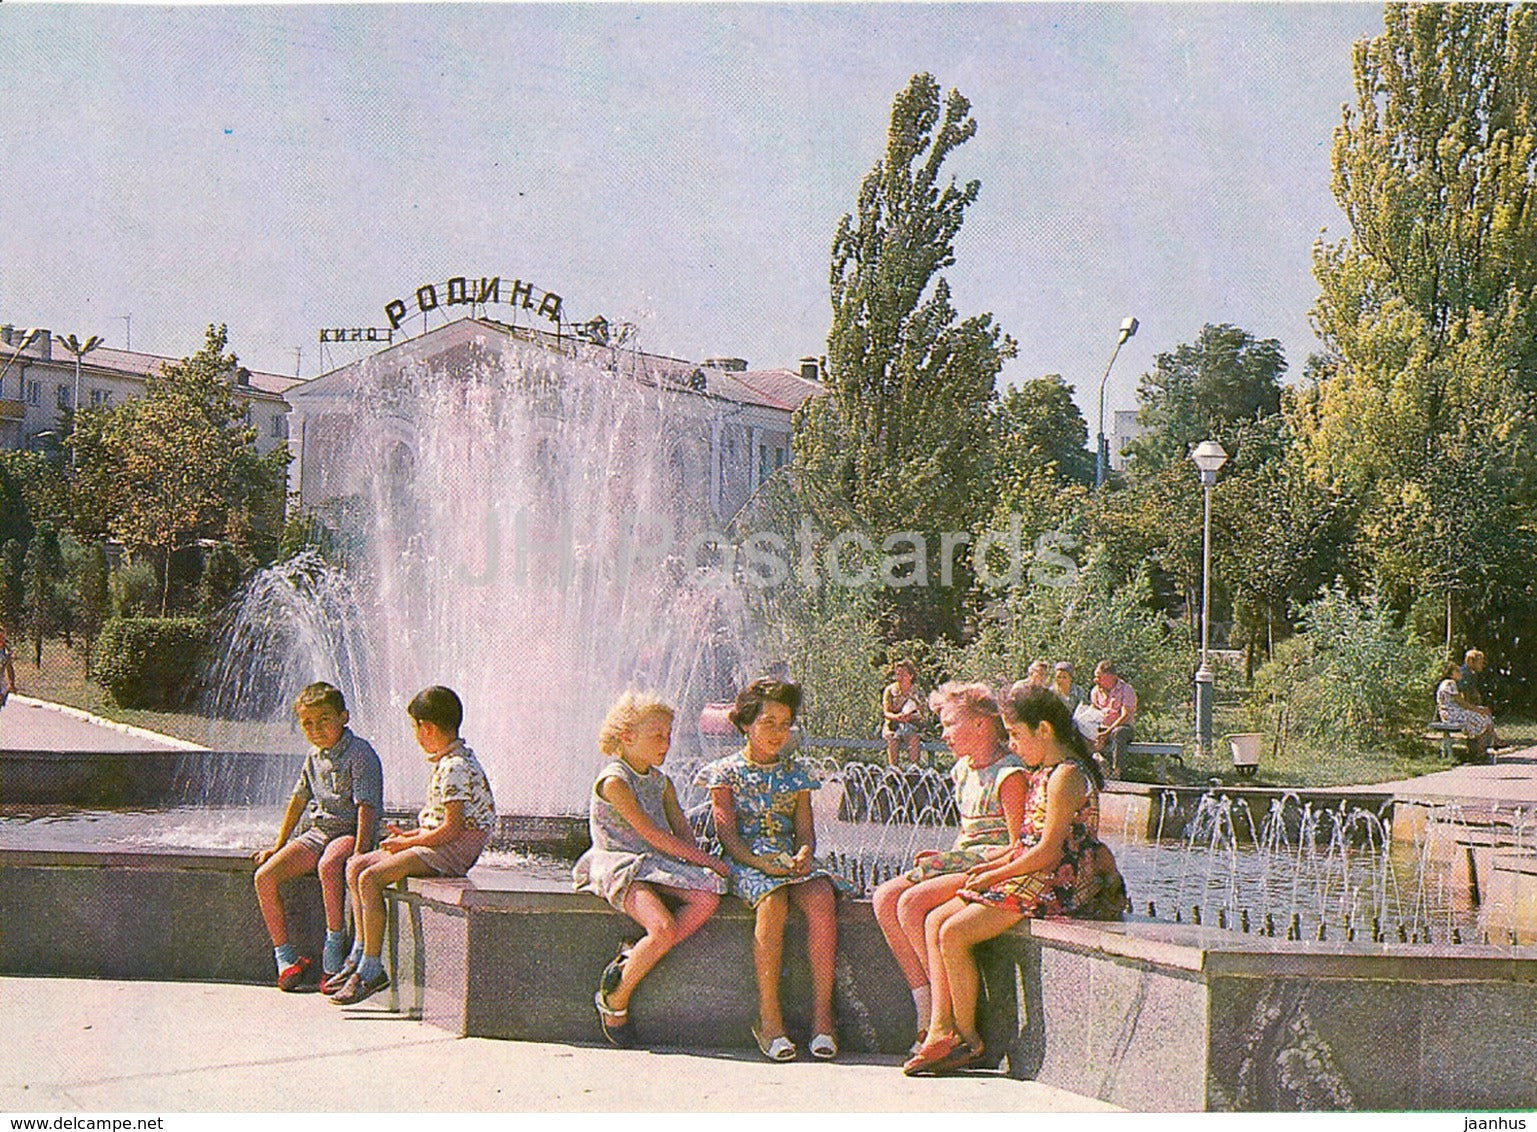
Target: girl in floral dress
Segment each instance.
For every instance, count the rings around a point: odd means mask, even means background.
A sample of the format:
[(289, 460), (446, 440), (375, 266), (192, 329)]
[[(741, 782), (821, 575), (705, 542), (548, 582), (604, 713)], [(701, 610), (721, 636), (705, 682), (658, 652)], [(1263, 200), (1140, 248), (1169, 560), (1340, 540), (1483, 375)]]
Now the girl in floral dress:
[(627, 1013), (630, 999), (642, 979), (668, 951), (694, 933), (716, 909), (730, 867), (699, 847), (670, 780), (660, 769), (670, 746), (673, 710), (657, 697), (630, 690), (609, 711), (600, 731), (599, 747), (609, 759), (598, 773), (590, 798), (591, 849), (578, 860), (573, 871), (576, 890), (594, 893), (641, 925), (646, 933), (639, 941), (625, 946), (602, 973), (595, 999), (602, 1031), (607, 1040), (624, 1048), (634, 1043), (633, 1028)]
[(837, 1052), (833, 999), (836, 934), (835, 886), (847, 889), (847, 883), (814, 858), (815, 837), (810, 792), (821, 784), (788, 754), (781, 754), (801, 704), (801, 689), (795, 684), (763, 677), (739, 692), (729, 718), (748, 742), (742, 751), (702, 767), (695, 783), (709, 790), (716, 834), (731, 863), (731, 892), (755, 910), (754, 963), (759, 1001), (759, 1021), (752, 1033), (763, 1055), (773, 1061), (794, 1060), (797, 1050), (786, 1034), (779, 993), (785, 923), (792, 904), (806, 917), (813, 995), (813, 1032), (808, 1048), (814, 1058), (831, 1059)]
[(929, 914), (925, 927), (933, 989), (933, 1007), (926, 1042), (903, 1067), (906, 1074), (947, 1072), (980, 1062), (984, 1054), (983, 1041), (975, 1025), (978, 978), (972, 947), (1001, 934), (1025, 917), (1056, 917), (1076, 914), (1096, 901), (1102, 884), (1113, 883), (1098, 870), (1114, 868), (1113, 859), (1098, 841), (1098, 794), (1104, 780), (1059, 696), (1049, 689), (1029, 688), (1011, 693), (1003, 707), (1012, 749), (1032, 772), (1023, 826), (1011, 854), (999, 861), (987, 861), (971, 869), (959, 894)]
[(881, 884), (872, 895), (875, 916), (914, 997), (918, 1036), (914, 1051), (921, 1046), (933, 1005), (923, 924), (928, 913), (954, 896), (963, 885), (967, 869), (1006, 854), (1020, 832), (1025, 808), (1028, 775), (1022, 761), (1007, 748), (1008, 735), (992, 691), (984, 684), (947, 683), (930, 695), (929, 704), (940, 720), (944, 740), (956, 757), (951, 776), (961, 821), (955, 844), (948, 850), (919, 852), (912, 869)]

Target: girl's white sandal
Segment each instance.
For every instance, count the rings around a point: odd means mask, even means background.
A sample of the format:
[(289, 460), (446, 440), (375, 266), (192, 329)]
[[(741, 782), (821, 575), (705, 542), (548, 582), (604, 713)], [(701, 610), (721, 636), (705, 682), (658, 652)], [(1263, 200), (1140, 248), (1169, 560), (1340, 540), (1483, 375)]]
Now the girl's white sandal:
[(787, 1062), (795, 1059), (797, 1055), (796, 1047), (787, 1037), (782, 1035), (771, 1039), (765, 1039), (760, 1033), (757, 1028), (753, 1026), (752, 1033), (760, 1051), (768, 1060), (779, 1062)]
[(808, 1048), (813, 1057), (822, 1060), (831, 1060), (837, 1056), (838, 1050), (835, 1038), (830, 1034), (816, 1034), (809, 1043)]

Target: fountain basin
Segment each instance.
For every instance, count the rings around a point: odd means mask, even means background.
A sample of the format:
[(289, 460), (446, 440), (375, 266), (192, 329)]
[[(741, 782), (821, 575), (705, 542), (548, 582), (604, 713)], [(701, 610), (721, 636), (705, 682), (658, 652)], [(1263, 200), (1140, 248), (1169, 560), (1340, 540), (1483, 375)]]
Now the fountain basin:
[[(1137, 1110), (1222, 1110), (1529, 1108), (1537, 1104), (1530, 1067), (1537, 1059), (1537, 948), (1347, 943), (1296, 944), (1210, 928), (1136, 921), (1110, 925), (1043, 921), (1024, 925), (978, 949), (985, 990), (980, 1022), (1008, 1077), (1036, 1079)], [(249, 859), (221, 852), (42, 851), (0, 849), (0, 973), (270, 983), (273, 961), (253, 898)], [(561, 880), (520, 877), (510, 870), (479, 867), (465, 880), (415, 878), (389, 896), (392, 912), (388, 949), (396, 1007), (455, 1034), (576, 1043), (597, 1040), (591, 997), (596, 973), (635, 927), (598, 899), (570, 891)], [(653, 972), (634, 1001), (636, 1024), (646, 1044), (746, 1049), (756, 1003), (751, 972), (751, 912), (729, 897), (712, 921)], [(899, 1054), (911, 1040), (911, 998), (864, 901), (841, 902), (837, 998), (842, 1046), (848, 1051)], [(784, 992), (791, 1032), (804, 1039), (809, 985), (801, 928), (791, 919)], [(322, 933), (317, 882), (304, 877), (288, 886), (290, 927), (302, 951), (315, 955)]]

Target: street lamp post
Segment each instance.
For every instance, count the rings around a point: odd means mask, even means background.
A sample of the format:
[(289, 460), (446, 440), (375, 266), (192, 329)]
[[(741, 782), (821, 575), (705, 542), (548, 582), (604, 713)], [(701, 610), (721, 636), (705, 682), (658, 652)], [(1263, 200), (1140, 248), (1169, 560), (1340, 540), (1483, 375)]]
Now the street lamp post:
[(1209, 665), (1210, 565), (1211, 547), (1211, 490), (1216, 481), (1217, 472), (1227, 461), (1227, 453), (1216, 441), (1208, 439), (1196, 446), (1189, 457), (1198, 466), (1204, 497), (1201, 645), (1200, 664), (1195, 677), (1196, 746), (1198, 756), (1206, 756), (1212, 751), (1212, 712), (1214, 692), (1214, 677)]
[(65, 349), (74, 355), (76, 364), (73, 400), (71, 408), (72, 417), (71, 430), (71, 468), (77, 466), (77, 454), (78, 448), (75, 436), (76, 431), (74, 422), (78, 415), (80, 404), (81, 369), (83, 356), (103, 344), (103, 337), (94, 334), (83, 345), (75, 334), (66, 335), (55, 335), (55, 340)]
[(1139, 323), (1135, 317), (1127, 317), (1121, 324), (1116, 345), (1104, 372), (1099, 387), (1098, 418), (1098, 432), (1096, 458), (1095, 483), (1096, 488), (1101, 487), (1106, 477), (1108, 462), (1107, 442), (1104, 430), (1104, 394), (1107, 380), (1120, 349), (1125, 342), (1136, 333)]
[[(38, 337), (46, 333), (42, 329), (28, 328), (20, 332), (18, 343), (0, 371), (0, 397), (3, 397), (3, 381), (5, 376), (24, 350), (30, 346)], [(18, 397), (19, 401), (25, 401), (25, 391), (23, 388)]]

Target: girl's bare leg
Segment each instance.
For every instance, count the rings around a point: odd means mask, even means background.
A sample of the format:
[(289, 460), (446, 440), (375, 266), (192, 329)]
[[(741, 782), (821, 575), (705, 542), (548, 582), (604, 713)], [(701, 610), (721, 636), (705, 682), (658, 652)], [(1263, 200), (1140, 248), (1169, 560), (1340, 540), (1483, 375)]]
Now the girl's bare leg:
[(946, 920), (968, 906), (958, 898), (952, 898), (930, 912), (925, 921), (925, 936), (931, 982), (932, 1006), (927, 1031), (927, 1041), (932, 1042), (938, 1037), (955, 1032), (955, 1022), (951, 1004), (951, 993), (943, 956), (940, 951), (940, 933)]
[(947, 978), (949, 1009), (956, 1032), (972, 1046), (979, 1044), (981, 1039), (976, 1027), (976, 1012), (979, 978), (972, 950), (975, 945), (998, 936), (1023, 918), (1021, 913), (979, 904), (967, 904), (944, 919), (937, 927), (936, 935)]
[(785, 1029), (780, 1005), (779, 984), (783, 950), (783, 939), (790, 898), (784, 887), (766, 895), (757, 907), (754, 931), (754, 965), (759, 998), (760, 1035), (766, 1040), (785, 1035)]
[(624, 911), (645, 929), (646, 934), (631, 950), (623, 966), (620, 986), (606, 998), (615, 1011), (625, 1010), (636, 987), (665, 954), (699, 928), (715, 910), (719, 899), (714, 892), (668, 888), (662, 890), (685, 901), (676, 914), (668, 908), (655, 887), (642, 882), (635, 882), (625, 900)]
[(790, 900), (806, 918), (813, 993), (813, 1032), (817, 1034), (835, 1034), (835, 1019), (833, 1004), (837, 932), (836, 897), (831, 883), (824, 876), (789, 887)]
[(921, 882), (901, 894), (897, 902), (897, 917), (913, 961), (922, 975), (922, 982), (909, 981), (910, 986), (916, 987), (932, 981), (924, 929), (925, 920), (930, 912), (955, 896), (964, 882), (964, 874), (947, 874)]

